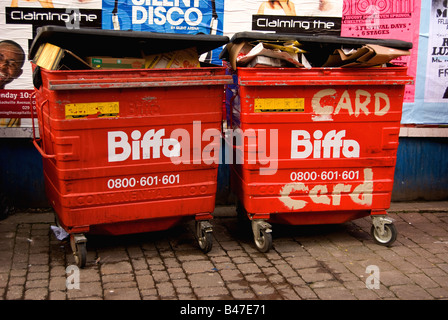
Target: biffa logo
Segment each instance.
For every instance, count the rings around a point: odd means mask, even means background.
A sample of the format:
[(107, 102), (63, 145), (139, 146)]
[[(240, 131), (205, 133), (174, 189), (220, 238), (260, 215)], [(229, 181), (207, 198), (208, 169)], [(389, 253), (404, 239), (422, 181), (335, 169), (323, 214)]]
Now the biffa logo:
[(340, 158), (342, 151), (342, 156), (348, 158), (358, 158), (360, 155), (360, 146), (357, 141), (349, 139), (343, 139), (346, 134), (346, 130), (342, 130), (338, 132), (334, 130), (329, 131), (323, 138), (323, 132), (320, 130), (316, 130), (313, 134), (314, 141), (311, 141), (311, 136), (309, 132), (305, 130), (292, 130), (291, 135), (291, 159), (304, 159), (309, 157), (312, 155), (313, 158)]
[(172, 138), (162, 139), (165, 134), (165, 129), (156, 130), (150, 129), (142, 137), (142, 133), (138, 130), (134, 130), (131, 134), (132, 141), (128, 142), (129, 138), (126, 132), (120, 131), (116, 131), (108, 132), (108, 162), (117, 162), (126, 160), (132, 155), (132, 160), (147, 159), (152, 159), (160, 158), (162, 152), (165, 157), (178, 157), (180, 153), (180, 145), (178, 140)]

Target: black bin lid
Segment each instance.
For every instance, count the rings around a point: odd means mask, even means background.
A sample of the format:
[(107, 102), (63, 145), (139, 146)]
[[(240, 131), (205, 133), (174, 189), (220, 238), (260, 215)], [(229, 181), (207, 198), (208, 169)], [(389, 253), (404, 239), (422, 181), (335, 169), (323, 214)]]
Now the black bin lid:
[[(342, 46), (350, 46), (354, 48), (357, 48), (367, 44), (373, 44), (403, 50), (407, 50), (412, 49), (413, 43), (400, 40), (361, 38), (334, 36), (336, 35), (322, 35), (316, 34), (312, 35), (308, 34), (287, 34), (254, 32), (246, 31), (244, 32), (235, 33), (230, 40), (230, 43), (237, 44), (246, 41), (246, 42), (261, 41), (285, 41), (296, 40), (302, 45), (303, 49), (313, 53), (313, 54), (306, 57), (312, 62), (314, 62), (319, 65), (325, 62), (328, 56), (333, 53), (335, 49), (339, 49)], [(227, 60), (228, 58), (228, 52), (226, 48), (220, 54), (220, 59)]]
[(244, 41), (254, 41), (258, 40), (275, 41), (280, 40), (278, 41), (296, 40), (304, 45), (309, 44), (336, 45), (344, 45), (361, 46), (367, 44), (373, 44), (404, 50), (412, 49), (412, 43), (400, 40), (379, 39), (363, 38), (344, 37), (332, 35), (306, 34), (288, 34), (253, 32), (246, 31), (244, 32), (235, 33), (229, 41), (233, 43), (240, 43)]
[(159, 33), (136, 31), (125, 31), (94, 29), (85, 28), (81, 29), (68, 29), (64, 27), (56, 26), (45, 26), (37, 29), (37, 34), (33, 41), (29, 53), (29, 58), (31, 61), (42, 43), (50, 43), (72, 52), (81, 57), (94, 56), (129, 57), (140, 57), (142, 52), (146, 55), (161, 53), (196, 47), (199, 54), (205, 53), (228, 43), (230, 39), (226, 36), (200, 34), (189, 34)]

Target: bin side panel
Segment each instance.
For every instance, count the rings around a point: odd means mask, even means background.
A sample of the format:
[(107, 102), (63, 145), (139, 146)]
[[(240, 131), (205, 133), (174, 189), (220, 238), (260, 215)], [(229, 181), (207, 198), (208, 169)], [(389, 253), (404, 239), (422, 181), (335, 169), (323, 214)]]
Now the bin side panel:
[[(44, 85), (37, 94), (38, 103), (37, 110), (44, 151), (56, 157), (44, 160), (44, 173), (47, 195), (64, 227), (70, 231), (122, 233), (161, 230), (188, 216), (213, 212), (215, 201), (217, 173), (221, 136), (221, 111), (223, 99), (223, 86), (212, 79), (216, 75), (225, 74), (223, 69), (218, 72), (214, 67), (213, 71), (171, 71), (171, 76), (181, 76), (185, 78), (206, 74), (208, 80), (194, 86), (182, 85), (138, 87), (132, 86), (119, 88), (113, 87), (68, 90), (62, 89), (53, 90), (49, 89), (52, 80), (77, 82), (73, 72), (43, 72)], [(119, 75), (120, 79), (141, 79), (147, 82), (150, 76), (168, 76), (168, 73), (148, 70), (133, 72), (119, 70), (107, 74), (108, 79), (114, 75)], [(103, 72), (75, 72), (77, 76), (95, 81)]]
[[(405, 82), (410, 78), (403, 76), (403, 70), (380, 70), (370, 69), (368, 75), (363, 69), (358, 76), (357, 71), (349, 70), (324, 71), (329, 79), (319, 77), (319, 72), (295, 72), (279, 70), (274, 76), (270, 71), (239, 69), (239, 99), (233, 99), (232, 120), (232, 134), (237, 137), (227, 141), (227, 149), (233, 151), (231, 175), (231, 186), (250, 214), (284, 214), (288, 217), (272, 218), (298, 224), (310, 223), (309, 213), (316, 213), (314, 223), (331, 223), (335, 221), (343, 221), (368, 214), (372, 210), (383, 210), (389, 208), (392, 190)], [(271, 85), (283, 78), (290, 82), (283, 85)], [(266, 84), (256, 83), (257, 76), (264, 79)], [(335, 217), (330, 219), (330, 215), (322, 212), (333, 212)], [(304, 213), (299, 220), (297, 213)]]

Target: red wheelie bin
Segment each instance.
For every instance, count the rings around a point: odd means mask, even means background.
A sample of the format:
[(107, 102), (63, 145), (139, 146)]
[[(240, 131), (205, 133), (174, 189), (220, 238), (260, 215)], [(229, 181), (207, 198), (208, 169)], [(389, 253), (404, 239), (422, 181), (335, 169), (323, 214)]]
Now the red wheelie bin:
[[(376, 242), (390, 246), (396, 239), (397, 231), (386, 211), (390, 205), (405, 86), (413, 81), (404, 67), (348, 68), (331, 68), (317, 67), (307, 68), (237, 67), (231, 69), (236, 79), (231, 97), (227, 102), (232, 126), (230, 137), (227, 141), (229, 151), (233, 153), (231, 161), (231, 189), (238, 198), (237, 211), (251, 220), (255, 245), (261, 252), (267, 252), (272, 246), (272, 223), (296, 225), (327, 224), (337, 224), (367, 216), (372, 216), (372, 234)], [(282, 43), (289, 40), (295, 40), (310, 47), (317, 46), (321, 54), (327, 44), (328, 55), (340, 44), (355, 46), (373, 40), (333, 37), (320, 37), (293, 35), (263, 34), (252, 32), (242, 32), (234, 35), (230, 42), (234, 45), (261, 40)], [(388, 40), (381, 44), (409, 50), (411, 43)], [(231, 60), (229, 46), (221, 53), (222, 59)]]
[[(60, 225), (69, 233), (73, 251), (77, 264), (82, 267), (86, 264), (86, 234), (103, 234), (116, 235), (166, 230), (186, 219), (196, 219), (196, 234), (201, 249), (206, 252), (212, 248), (212, 228), (210, 221), (214, 212), (220, 136), (224, 85), (231, 81), (221, 66), (173, 69), (48, 70), (33, 65), (37, 116), (39, 125), (39, 138), (33, 142), (42, 155), (46, 192)], [(81, 57), (89, 55), (129, 55), (132, 50), (149, 54), (195, 46), (199, 54), (220, 46), (228, 41), (227, 37), (202, 35), (158, 34), (144, 32), (93, 30), (85, 29), (77, 30), (55, 27), (44, 27), (39, 30), (30, 52), (30, 61), (41, 44), (48, 42), (71, 51)]]

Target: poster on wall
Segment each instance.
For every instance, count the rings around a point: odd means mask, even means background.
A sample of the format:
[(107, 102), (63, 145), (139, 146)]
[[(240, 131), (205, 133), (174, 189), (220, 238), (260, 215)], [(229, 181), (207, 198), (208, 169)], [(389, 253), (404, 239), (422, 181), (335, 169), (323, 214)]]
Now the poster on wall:
[(432, 0), (429, 21), (429, 31), (428, 48), (426, 72), (426, 80), (424, 101), (429, 103), (433, 102), (438, 103), (448, 103), (448, 6), (447, 1), (437, 0)]
[(416, 82), (415, 86), (416, 90), (414, 103), (406, 104), (403, 109), (402, 123), (407, 124), (448, 124), (448, 97), (446, 93), (448, 85), (448, 60), (447, 56), (448, 50), (448, 2), (441, 0), (430, 0), (426, 6), (421, 6), (421, 18), (419, 43), (417, 65), (418, 63)]
[[(413, 48), (410, 56), (403, 56), (391, 61), (396, 65), (404, 66), (408, 67), (408, 74), (415, 77), (417, 70), (417, 58), (419, 34), (420, 12), (420, 0), (352, 0), (344, 0), (344, 7), (341, 31), (341, 35), (347, 37), (373, 38), (376, 39), (394, 39), (401, 40), (413, 43)], [(405, 91), (404, 102), (413, 102), (415, 93), (415, 85), (407, 85)]]
[[(224, 0), (102, 0), (102, 29), (113, 30), (127, 30), (166, 33), (199, 34), (216, 35), (223, 35), (223, 14)], [(205, 58), (207, 63), (220, 64), (219, 55), (221, 48), (217, 48)]]
[(27, 63), (26, 56), (28, 52), (28, 40), (31, 36), (31, 32), (30, 28), (21, 26), (13, 29), (4, 28), (0, 37), (0, 126), (17, 127), (21, 125), (21, 118), (30, 118), (30, 113), (31, 103), (30, 96), (33, 92), (31, 83), (27, 81), (31, 76), (31, 68)]
[(223, 12), (224, 0), (103, 0), (102, 6), (103, 12), (103, 16), (102, 29), (114, 29), (168, 33), (182, 33), (195, 34), (199, 33), (210, 34), (222, 34)]
[(65, 26), (69, 28), (81, 28), (85, 27), (96, 28), (101, 28), (101, 0), (0, 0), (0, 27), (1, 31), (0, 37), (0, 127), (17, 128), (21, 130), (0, 130), (0, 137), (31, 136), (31, 111), (34, 105), (31, 95), (33, 91), (31, 65), (28, 59), (28, 54), (31, 43), (38, 27), (49, 25)]
[(230, 37), (237, 32), (246, 31), (254, 31), (284, 33), (325, 34), (340, 35), (341, 29), (342, 10), (344, 1), (340, 0), (249, 0), (242, 1), (237, 0), (226, 0), (224, 7), (224, 34)]

